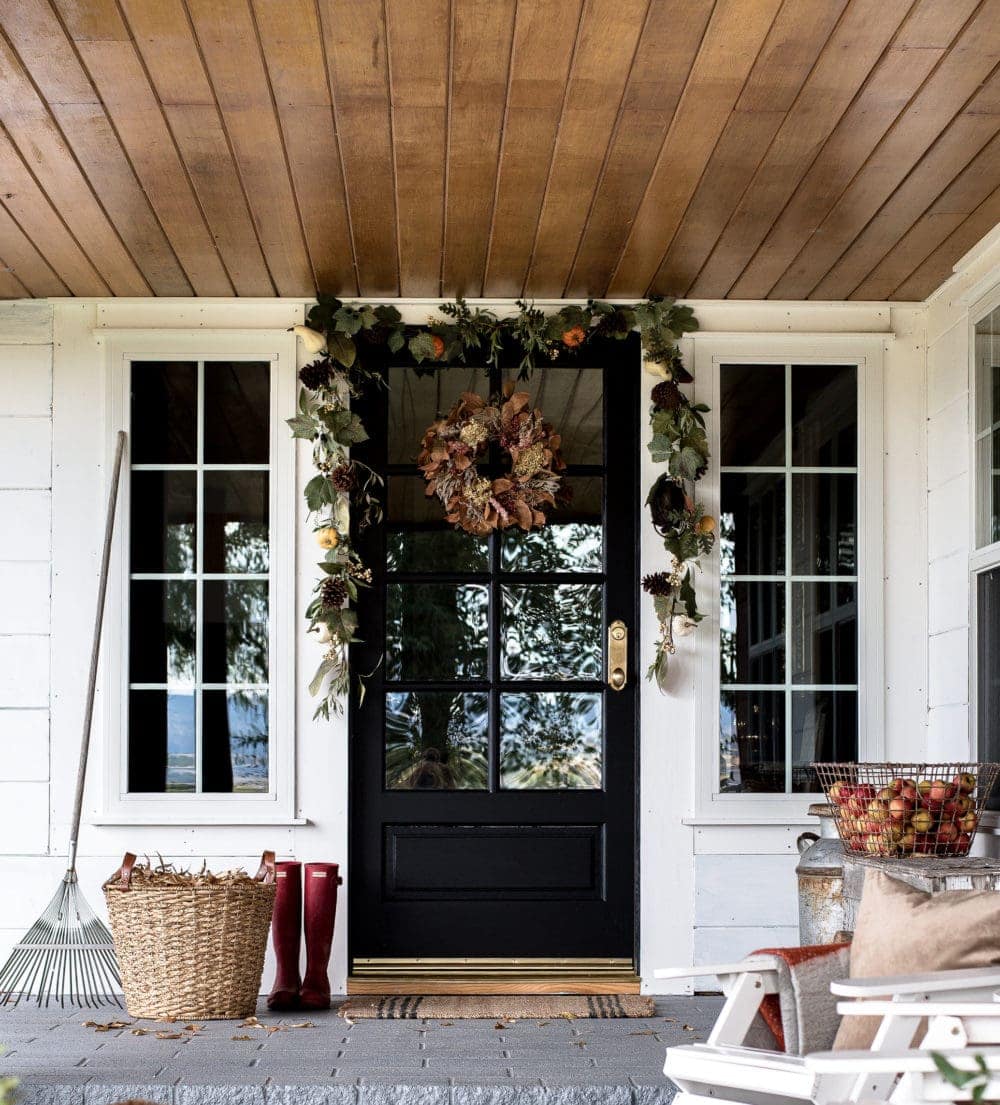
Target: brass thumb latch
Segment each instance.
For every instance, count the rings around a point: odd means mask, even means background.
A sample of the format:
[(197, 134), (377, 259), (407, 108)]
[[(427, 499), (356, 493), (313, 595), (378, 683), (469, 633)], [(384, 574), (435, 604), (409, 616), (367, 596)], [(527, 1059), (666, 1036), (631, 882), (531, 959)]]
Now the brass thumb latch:
[(620, 620), (616, 620), (611, 623), (608, 632), (608, 684), (614, 691), (621, 691), (626, 685), (627, 654), (628, 632), (625, 623)]

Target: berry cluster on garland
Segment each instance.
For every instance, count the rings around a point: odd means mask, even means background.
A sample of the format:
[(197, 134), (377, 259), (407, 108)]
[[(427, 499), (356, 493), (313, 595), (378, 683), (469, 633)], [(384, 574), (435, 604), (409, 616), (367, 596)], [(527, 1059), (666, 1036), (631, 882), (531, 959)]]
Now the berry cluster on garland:
[[(515, 314), (503, 317), (460, 300), (440, 305), (440, 316), (421, 326), (406, 325), (395, 306), (348, 305), (323, 294), (309, 311), (305, 325), (292, 328), (315, 360), (301, 369), (297, 414), (287, 421), (294, 437), (311, 442), (315, 475), (304, 487), (309, 522), (322, 551), (321, 572), (304, 615), (325, 650), (310, 686), (310, 693), (321, 698), (315, 716), (338, 712), (351, 681), (349, 646), (356, 639), (358, 590), (372, 582), (372, 574), (351, 546), (348, 524), (350, 512), (360, 527), (381, 522), (381, 477), (349, 453), (351, 447), (367, 440), (367, 432), (350, 403), (368, 387), (385, 386), (382, 371), (367, 367), (365, 353), (409, 354), (418, 365), (429, 362), (436, 367), (470, 363), (496, 367), (512, 349), (519, 360), (519, 378), (528, 380), (536, 364), (572, 358), (595, 339), (624, 339), (638, 329), (647, 369), (662, 378), (653, 391), (651, 452), (655, 461), (667, 464), (667, 472), (656, 481), (647, 500), (657, 529), (672, 560), (669, 570), (648, 575), (642, 585), (652, 595), (661, 630), (650, 672), (663, 689), (667, 658), (674, 650), (674, 638), (688, 634), (699, 620), (692, 577), (698, 556), (712, 551), (715, 525), (685, 488), (703, 475), (709, 455), (702, 405), (691, 404), (677, 385), (692, 381), (682, 364), (677, 342), (684, 333), (698, 329), (692, 310), (669, 299), (652, 299), (630, 306), (593, 301), (565, 306), (551, 314), (519, 300)], [(524, 485), (490, 489), (503, 514), (490, 502), (476, 519), (469, 516), (467, 496), (441, 495), (455, 527), (540, 524), (558, 491), (559, 437), (516, 393), (484, 405), (533, 426), (511, 462), (524, 468)], [(423, 444), (429, 480), (439, 471), (448, 478), (457, 475), (434, 461), (434, 450), (450, 432), (448, 418), (462, 422), (467, 436), (493, 415), (472, 409), (447, 416), (429, 430)]]

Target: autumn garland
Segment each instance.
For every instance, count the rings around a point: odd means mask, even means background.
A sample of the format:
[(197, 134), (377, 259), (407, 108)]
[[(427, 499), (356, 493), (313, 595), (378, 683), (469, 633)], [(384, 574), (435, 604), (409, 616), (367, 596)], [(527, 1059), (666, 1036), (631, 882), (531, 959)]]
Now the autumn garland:
[(405, 348), (418, 365), (428, 361), (443, 366), (467, 363), (467, 359), (498, 367), (503, 349), (518, 349), (520, 377), (527, 380), (536, 365), (571, 356), (597, 338), (624, 340), (636, 328), (640, 334), (647, 370), (662, 379), (652, 390), (650, 449), (654, 460), (668, 468), (652, 487), (647, 503), (671, 560), (671, 569), (644, 577), (643, 586), (653, 597), (659, 628), (655, 657), (648, 673), (665, 690), (667, 658), (675, 651), (674, 638), (689, 634), (700, 619), (692, 580), (699, 556), (713, 548), (715, 524), (693, 497), (693, 485), (705, 472), (709, 454), (702, 405), (692, 404), (677, 385), (693, 380), (682, 364), (677, 342), (684, 333), (698, 329), (692, 310), (669, 299), (651, 299), (628, 307), (589, 300), (585, 306), (568, 305), (549, 315), (533, 305), (518, 301), (516, 315), (500, 318), (494, 312), (459, 301), (440, 305), (441, 318), (419, 327), (405, 325), (395, 306), (346, 305), (333, 296), (321, 296), (296, 332), (315, 360), (301, 369), (297, 414), (287, 421), (295, 438), (311, 441), (316, 472), (304, 489), (309, 522), (322, 551), (321, 573), (304, 616), (326, 650), (308, 689), (321, 698), (315, 716), (329, 718), (350, 688), (349, 646), (356, 640), (357, 617), (351, 606), (373, 575), (350, 545), (348, 511), (353, 506), (360, 528), (381, 522), (380, 490), (383, 479), (349, 452), (369, 437), (350, 401), (369, 387), (385, 385), (382, 373), (363, 364), (365, 347), (401, 354)]

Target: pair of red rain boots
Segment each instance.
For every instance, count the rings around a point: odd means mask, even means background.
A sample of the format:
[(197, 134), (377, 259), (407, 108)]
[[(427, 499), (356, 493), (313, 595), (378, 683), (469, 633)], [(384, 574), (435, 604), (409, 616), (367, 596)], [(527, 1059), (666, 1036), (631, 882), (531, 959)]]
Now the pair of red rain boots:
[[(303, 895), (303, 865), (298, 862), (278, 862), (276, 866), (276, 892), (271, 928), (272, 942), (277, 962), (276, 978), (268, 999), (268, 1008), (275, 1011), (328, 1009), (330, 1005), (330, 989), (327, 969), (331, 951), (337, 900), (337, 889), (341, 882), (338, 865), (329, 863), (308, 863), (304, 865), (305, 886)], [(304, 929), (306, 948), (306, 970), (304, 979), (300, 979), (299, 965), (303, 924), (303, 898), (304, 902)]]

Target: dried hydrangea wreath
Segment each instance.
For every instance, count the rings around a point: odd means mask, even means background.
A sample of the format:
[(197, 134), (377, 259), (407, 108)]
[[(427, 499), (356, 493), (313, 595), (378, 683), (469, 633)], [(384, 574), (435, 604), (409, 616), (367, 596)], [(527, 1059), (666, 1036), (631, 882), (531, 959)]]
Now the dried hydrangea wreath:
[[(321, 697), (315, 716), (339, 712), (350, 685), (349, 646), (354, 641), (358, 618), (350, 606), (373, 577), (351, 545), (348, 524), (349, 507), (361, 527), (381, 522), (380, 477), (349, 452), (368, 437), (349, 401), (369, 387), (385, 385), (381, 370), (366, 365), (365, 351), (404, 356), (404, 348), (415, 363), (498, 365), (504, 348), (519, 351), (521, 379), (528, 379), (536, 363), (571, 358), (596, 338), (624, 339), (638, 328), (646, 369), (661, 378), (651, 395), (652, 460), (668, 467), (652, 488), (647, 502), (670, 559), (668, 570), (646, 576), (642, 585), (652, 596), (660, 630), (649, 676), (666, 690), (667, 658), (675, 651), (675, 638), (689, 634), (699, 620), (693, 582), (699, 558), (713, 549), (715, 524), (694, 497), (694, 485), (707, 468), (708, 454), (703, 405), (691, 403), (677, 385), (691, 382), (676, 344), (684, 333), (698, 329), (693, 311), (668, 299), (652, 299), (630, 306), (589, 301), (584, 305), (568, 305), (551, 314), (519, 300), (516, 313), (505, 318), (460, 300), (440, 305), (441, 317), (423, 326), (405, 325), (394, 306), (347, 305), (334, 297), (323, 295), (307, 314), (306, 325), (294, 328), (306, 351), (317, 358), (301, 370), (297, 414), (288, 422), (294, 437), (311, 442), (316, 475), (304, 487), (308, 518), (322, 552), (321, 573), (304, 616), (325, 649), (309, 691)], [(518, 525), (524, 528), (542, 524), (560, 490), (559, 439), (521, 393), (510, 393), (477, 407), (466, 397), (424, 437), (424, 468), (446, 508), (446, 517), (460, 528)], [(470, 489), (456, 495), (457, 466), (443, 465), (435, 452), (454, 430), (475, 438), (481, 431), (466, 428), (479, 423), (509, 449), (513, 474), (491, 482), (489, 502), (470, 458)], [(506, 417), (527, 435), (504, 443)], [(473, 458), (487, 439), (468, 443)]]

